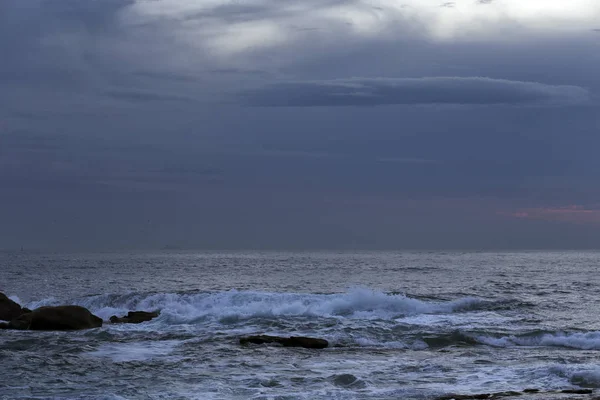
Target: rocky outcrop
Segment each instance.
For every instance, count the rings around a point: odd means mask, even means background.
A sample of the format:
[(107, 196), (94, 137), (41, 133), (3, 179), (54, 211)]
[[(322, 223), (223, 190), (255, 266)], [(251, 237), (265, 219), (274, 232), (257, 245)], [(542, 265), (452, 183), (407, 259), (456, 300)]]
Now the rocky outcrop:
[(329, 344), (327, 340), (307, 337), (283, 337), (264, 335), (257, 335), (240, 338), (240, 344), (244, 345), (251, 344), (269, 344), (274, 343), (279, 344), (285, 347), (299, 347), (315, 349), (322, 349), (328, 347)]
[(10, 321), (29, 311), (28, 309), (24, 309), (17, 303), (10, 299), (4, 294), (0, 292), (0, 320), (6, 321)]
[(123, 317), (111, 316), (109, 321), (112, 323), (140, 323), (149, 321), (159, 316), (161, 311), (145, 312), (147, 311), (130, 311), (127, 315)]
[(11, 320), (8, 325), (8, 329), (28, 330), (59, 331), (78, 330), (96, 328), (102, 326), (102, 319), (94, 315), (84, 307), (79, 306), (67, 305), (68, 306), (41, 307), (34, 310), (29, 313), (23, 314), (16, 318)]

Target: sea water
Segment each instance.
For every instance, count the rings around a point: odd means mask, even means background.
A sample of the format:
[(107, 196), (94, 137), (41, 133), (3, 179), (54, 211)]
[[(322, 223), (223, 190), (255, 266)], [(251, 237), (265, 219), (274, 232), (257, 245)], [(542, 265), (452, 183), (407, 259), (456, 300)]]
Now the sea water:
[[(158, 318), (142, 324), (105, 324), (102, 328), (75, 332), (0, 331), (0, 399), (431, 399), (449, 393), (483, 393), (531, 388), (545, 390), (600, 387), (600, 252), (521, 252), (517, 253), (427, 252), (186, 252), (98, 254), (31, 254), (19, 252), (0, 254), (0, 291), (30, 308), (46, 305), (73, 304), (82, 305), (104, 319), (133, 310), (162, 310)], [(240, 346), (239, 337), (252, 334), (299, 335), (328, 339), (331, 347), (321, 350), (267, 346)]]

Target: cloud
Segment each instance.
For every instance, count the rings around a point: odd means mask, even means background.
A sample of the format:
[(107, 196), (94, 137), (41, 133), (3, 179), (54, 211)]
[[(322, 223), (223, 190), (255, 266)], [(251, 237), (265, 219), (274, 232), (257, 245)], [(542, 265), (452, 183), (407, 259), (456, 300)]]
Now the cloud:
[[(600, 45), (597, 36), (600, 2), (593, 0), (451, 0), (401, 0), (246, 0), (240, 3), (215, 0), (0, 0), (0, 182), (4, 203), (0, 240), (4, 245), (52, 242), (53, 237), (90, 231), (90, 244), (137, 241), (143, 245), (153, 241), (128, 232), (150, 216), (163, 222), (154, 234), (159, 245), (178, 236), (200, 243), (244, 247), (251, 238), (259, 244), (343, 246), (418, 245), (435, 247), (479, 243), (489, 231), (499, 239), (496, 245), (532, 246), (539, 237), (563, 237), (563, 225), (556, 232), (539, 228), (567, 215), (587, 220), (598, 214), (573, 210), (549, 211), (548, 198), (556, 205), (597, 203), (600, 165), (595, 150), (600, 146), (597, 67)], [(579, 224), (586, 243), (596, 238), (599, 225)], [(472, 199), (481, 206), (445, 207), (452, 198)], [(464, 104), (478, 107), (375, 107), (398, 104), (413, 105)], [(79, 227), (68, 218), (89, 215), (89, 223)], [(520, 217), (496, 216), (496, 210), (518, 210)], [(50, 235), (47, 219), (61, 219)], [(578, 107), (538, 106), (581, 104), (590, 96), (592, 100)], [(566, 243), (580, 245), (570, 231)], [(293, 106), (297, 107), (244, 107), (239, 105)], [(584, 236), (590, 226), (596, 235)], [(356, 199), (378, 199), (351, 204)], [(315, 237), (315, 226), (324, 227)]]
[(295, 82), (280, 82), (241, 93), (241, 103), (258, 106), (287, 106), (298, 107), (404, 105), (435, 104), (479, 105), (555, 105), (576, 104), (584, 102), (589, 98), (589, 92), (585, 89), (577, 86), (559, 85), (548, 85), (543, 83), (515, 81), (477, 77), (429, 77), (425, 78), (358, 78), (339, 80)]
[(432, 0), (291, 0), (283, 2), (272, 0), (248, 0), (242, 5), (210, 1), (197, 2), (182, 0), (160, 1), (142, 1), (138, 0), (127, 15), (131, 20), (144, 24), (155, 24), (173, 27), (184, 37), (194, 37), (194, 41), (209, 48), (218, 53), (225, 54), (253, 51), (258, 47), (274, 47), (301, 39), (308, 29), (322, 38), (333, 35), (352, 35), (356, 37), (388, 36), (396, 39), (399, 32), (414, 34), (436, 40), (479, 40), (483, 38), (498, 40), (510, 40), (525, 31), (542, 33), (555, 32), (577, 32), (594, 23), (600, 18), (600, 4), (595, 0), (572, 0), (568, 2), (557, 0), (505, 0), (501, 1), (481, 0), (460, 0), (448, 2)]
[[(563, 25), (589, 36), (594, 25), (587, 25), (587, 20), (600, 15), (600, 7), (586, 0), (575, 0), (559, 9), (551, 2), (529, 2), (526, 6), (516, 1), (493, 2), (484, 6), (471, 0), (454, 1), (455, 8), (440, 7), (440, 0), (371, 1), (359, 0), (292, 0), (281, 3), (271, 0), (250, 0), (242, 5), (211, 1), (194, 2), (183, 0), (162, 1), (128, 0), (94, 1), (84, 6), (76, 0), (34, 0), (27, 2), (8, 0), (0, 5), (0, 44), (6, 57), (0, 65), (0, 82), (18, 89), (29, 86), (38, 94), (44, 104), (55, 104), (57, 90), (84, 93), (93, 101), (124, 100), (125, 96), (136, 103), (157, 103), (160, 99), (153, 94), (173, 93), (196, 100), (203, 97), (211, 101), (227, 92), (253, 86), (270, 79), (317, 79), (359, 76), (491, 76), (516, 80), (537, 78), (516, 76), (510, 71), (528, 60), (524, 57), (517, 63), (506, 61), (507, 49), (496, 51), (497, 43), (518, 38), (520, 44), (511, 45), (508, 57), (516, 54), (523, 41), (535, 42), (539, 52), (544, 52), (539, 36), (529, 34), (529, 30), (541, 25), (552, 41)], [(498, 67), (498, 71), (483, 71), (454, 64), (469, 64), (474, 57)], [(542, 54), (535, 61), (548, 57), (546, 69), (562, 68), (554, 59), (570, 59)], [(470, 46), (473, 42), (486, 43), (484, 51), (443, 47), (455, 45)], [(335, 67), (339, 62), (335, 55), (351, 58), (343, 69)], [(573, 83), (571, 79), (560, 79), (559, 83)], [(377, 63), (371, 62), (373, 56), (377, 57)]]
[(105, 92), (106, 96), (119, 100), (130, 101), (135, 103), (146, 102), (161, 102), (166, 101), (187, 102), (194, 101), (188, 97), (168, 94), (157, 93), (140, 91), (136, 90), (114, 90)]

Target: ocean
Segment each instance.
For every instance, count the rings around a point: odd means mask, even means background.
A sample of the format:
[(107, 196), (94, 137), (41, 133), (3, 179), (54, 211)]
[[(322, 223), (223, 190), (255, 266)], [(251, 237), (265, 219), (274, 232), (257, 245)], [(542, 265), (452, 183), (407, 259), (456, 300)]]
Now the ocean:
[[(0, 252), (0, 291), (30, 308), (46, 305), (71, 304), (83, 305), (104, 319), (133, 310), (162, 310), (159, 318), (140, 324), (105, 324), (102, 328), (75, 332), (0, 331), (0, 399), (432, 399), (452, 393), (471, 394), (535, 388), (544, 391), (600, 387), (600, 252), (184, 252), (96, 254), (37, 254)], [(331, 347), (321, 350), (239, 344), (239, 337), (252, 334), (299, 335), (328, 339)]]

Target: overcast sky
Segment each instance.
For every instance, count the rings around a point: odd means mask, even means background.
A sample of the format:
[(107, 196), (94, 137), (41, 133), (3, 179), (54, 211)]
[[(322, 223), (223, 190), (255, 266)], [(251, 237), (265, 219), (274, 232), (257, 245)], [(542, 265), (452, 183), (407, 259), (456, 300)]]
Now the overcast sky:
[(0, 5), (0, 249), (96, 250), (160, 248), (167, 245), (187, 248), (272, 249), (425, 249), (600, 248), (600, 1), (594, 0), (281, 0), (1, 0)]

